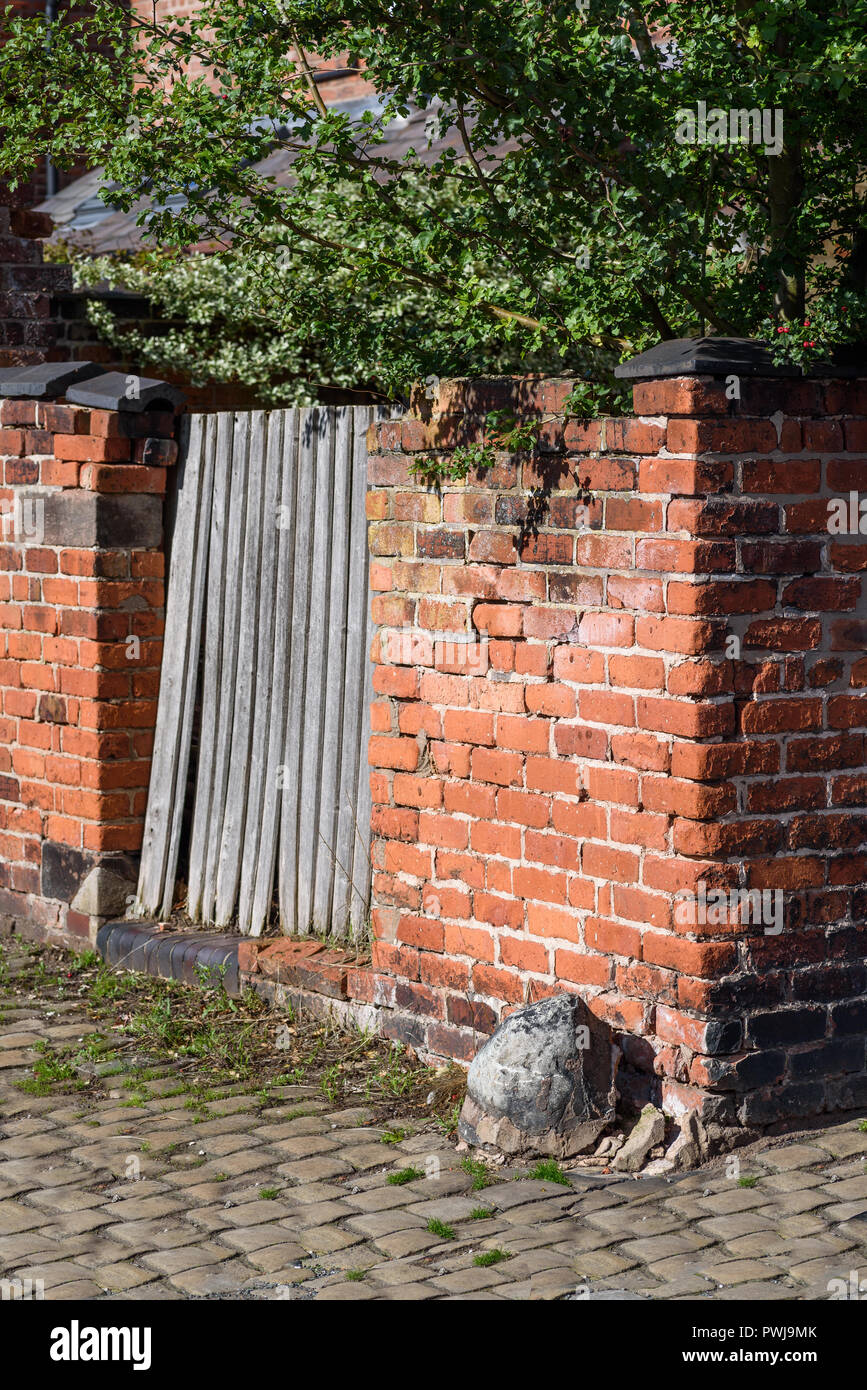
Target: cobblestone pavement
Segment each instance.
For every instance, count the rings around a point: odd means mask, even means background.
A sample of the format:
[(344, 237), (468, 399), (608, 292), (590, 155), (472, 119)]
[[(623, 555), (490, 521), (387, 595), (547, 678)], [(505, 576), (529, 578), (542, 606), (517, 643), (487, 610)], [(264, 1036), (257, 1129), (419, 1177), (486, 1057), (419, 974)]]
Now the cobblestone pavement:
[(436, 1132), (414, 1132), (395, 1143), (395, 1131), (411, 1128), (398, 1109), (386, 1127), (364, 1107), (334, 1109), (315, 1085), (281, 1087), (265, 1114), (262, 1094), (242, 1092), (193, 1110), (180, 1099), (170, 1065), (143, 1086), (150, 1098), (138, 1105), (121, 1089), (85, 1103), (78, 1095), (27, 1095), (15, 1083), (31, 1076), (39, 1045), (68, 1045), (94, 1030), (80, 1004), (38, 1004), (0, 1009), (0, 1279), (42, 1280), (49, 1299), (551, 1299), (571, 1297), (787, 1300), (827, 1299), (856, 1276), (867, 1279), (867, 1135), (853, 1119), (741, 1154), (739, 1174), (725, 1161), (670, 1180), (570, 1171), (568, 1186), (528, 1177), (528, 1170), (500, 1169), (493, 1184), (479, 1189), (452, 1144)]

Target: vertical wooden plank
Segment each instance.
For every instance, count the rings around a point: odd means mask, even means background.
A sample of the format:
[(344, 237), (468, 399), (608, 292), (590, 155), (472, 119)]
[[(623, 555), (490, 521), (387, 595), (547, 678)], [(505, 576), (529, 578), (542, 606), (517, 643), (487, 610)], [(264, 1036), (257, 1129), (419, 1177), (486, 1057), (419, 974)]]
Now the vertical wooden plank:
[(212, 793), (207, 838), (205, 844), (205, 868), (202, 895), (201, 918), (207, 922), (213, 921), (219, 860), (228, 785), (238, 663), (238, 646), (240, 631), (241, 585), (238, 578), (242, 563), (248, 483), (249, 414), (241, 413), (234, 416), (225, 559), (225, 584), (221, 641), (220, 686), (218, 721), (214, 729), (214, 759)]
[(316, 857), (319, 849), (318, 826), (323, 758), (324, 711), (332, 549), (331, 515), (334, 483), (334, 411), (326, 409), (315, 409), (316, 449), (314, 508), (310, 517), (312, 574), (308, 603), (306, 660), (301, 747), (301, 773), (299, 795), (298, 863), (297, 876), (297, 927), (302, 934), (322, 929), (328, 924), (314, 921), (313, 912)]
[(187, 788), (193, 724), (199, 677), (199, 664), (203, 625), (204, 603), (209, 551), (210, 519), (213, 496), (214, 460), (217, 434), (212, 416), (201, 427), (203, 452), (201, 497), (197, 520), (196, 564), (189, 578), (182, 575), (180, 582), (189, 584), (192, 594), (192, 619), (189, 636), (188, 671), (182, 709), (175, 791), (165, 874), (162, 916), (168, 917), (172, 910)]
[(271, 701), (280, 698), (275, 682), (276, 626), (284, 626), (284, 618), (277, 611), (278, 551), (283, 451), (283, 416), (279, 411), (268, 416), (266, 430), (267, 440), (263, 458), (264, 484), (261, 524), (261, 544), (257, 649), (255, 655), (256, 686), (250, 738), (249, 768), (238, 898), (238, 925), (242, 933), (250, 932), (254, 889), (263, 841), (263, 815), (269, 753)]
[(213, 496), (210, 521), (210, 537), (202, 681), (201, 728), (189, 856), (187, 912), (194, 921), (201, 918), (208, 843), (210, 839), (210, 820), (216, 748), (215, 737), (220, 715), (222, 649), (227, 566), (226, 533), (231, 494), (232, 443), (234, 423), (232, 413), (219, 413), (215, 418), (216, 439)]
[(334, 929), (332, 906), (335, 890), (344, 876), (336, 859), (340, 797), (350, 568), (349, 563), (353, 540), (350, 524), (354, 421), (352, 407), (339, 407), (328, 410), (333, 438), (333, 454), (329, 551), (331, 567), (327, 622), (325, 634), (324, 669), (321, 683), (323, 702), (320, 745), (318, 836), (315, 846), (315, 866), (311, 917), (319, 929)]
[(271, 698), (261, 820), (260, 847), (256, 865), (252, 905), (249, 911), (249, 933), (259, 935), (268, 919), (272, 901), (277, 853), (283, 778), (284, 741), (286, 730), (295, 558), (296, 485), (298, 476), (299, 412), (294, 409), (272, 415), (268, 446), (280, 449), (281, 488), (277, 532), (278, 550), (275, 607), (274, 651), (271, 680)]
[(167, 586), (166, 619), (156, 732), (137, 895), (137, 910), (151, 916), (168, 902), (170, 911), (174, 885), (174, 862), (172, 856), (175, 824), (183, 810), (183, 796), (189, 752), (189, 731), (195, 692), (198, 640), (201, 623), (202, 582), (207, 559), (207, 520), (211, 474), (203, 461), (202, 416), (188, 418), (181, 442), (177, 507)]
[[(370, 656), (375, 630), (371, 610), (371, 598), (369, 584), (369, 558), (367, 526), (357, 511), (359, 555), (363, 554), (363, 577), (358, 586), (357, 625), (364, 634), (358, 677), (358, 736), (356, 762), (357, 772), (353, 813), (352, 894), (353, 936), (361, 935), (366, 928), (371, 886), (370, 831), (372, 808), (368, 746), (370, 731), (370, 708), (373, 698), (373, 665)], [(359, 508), (366, 515), (367, 461), (366, 430), (366, 422), (360, 421), (356, 432), (354, 464)], [(377, 418), (385, 418), (389, 411), (377, 411)]]
[(263, 411), (257, 410), (250, 414), (247, 448), (247, 500), (242, 559), (240, 563), (240, 606), (238, 624), (238, 667), (235, 674), (235, 710), (232, 721), (232, 736), (220, 849), (217, 867), (217, 892), (215, 896), (214, 919), (218, 927), (227, 927), (238, 900), (240, 864), (245, 838), (245, 821), (250, 772), (251, 734), (257, 683), (258, 619), (261, 553), (263, 542), (263, 496), (265, 477), (265, 417)]
[(352, 880), (357, 821), (357, 788), (362, 724), (367, 722), (364, 709), (364, 673), (370, 657), (365, 645), (367, 595), (369, 586), (366, 506), (367, 472), (366, 429), (373, 415), (370, 407), (352, 407), (352, 430), (350, 440), (349, 515), (345, 530), (348, 574), (345, 661), (342, 696), (343, 708), (338, 791), (338, 823), (335, 853), (331, 930), (336, 937), (352, 936), (351, 923), (365, 915), (366, 905), (353, 890)]
[[(300, 796), (308, 627), (312, 558), (311, 531), (313, 527), (316, 494), (317, 410), (307, 408), (300, 412), (295, 520), (294, 575), (290, 638), (289, 673), (283, 752), (281, 759), (282, 787), (278, 866), (278, 889), (281, 930), (287, 934), (307, 931), (308, 924), (300, 921), (298, 911), (298, 872)], [(309, 816), (311, 808), (304, 806), (303, 813)]]
[(262, 516), (265, 475), (265, 414), (259, 410), (249, 416), (247, 489), (243, 553), (240, 582), (240, 603), (234, 711), (224, 814), (216, 884), (215, 923), (224, 927), (230, 921), (236, 905), (244, 837), (248, 786), (251, 769), (251, 739), (254, 705), (256, 700), (260, 574), (262, 551)]

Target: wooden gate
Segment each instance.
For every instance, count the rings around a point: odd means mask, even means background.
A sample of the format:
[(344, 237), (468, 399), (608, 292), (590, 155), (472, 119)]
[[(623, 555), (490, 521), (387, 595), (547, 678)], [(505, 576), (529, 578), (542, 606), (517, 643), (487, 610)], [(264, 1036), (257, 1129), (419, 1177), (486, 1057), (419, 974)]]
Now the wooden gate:
[[(168, 579), (165, 641), (155, 742), (136, 910), (147, 916), (168, 916), (172, 910), (185, 810), (189, 829), (188, 913), (195, 920), (223, 926), (236, 921), (240, 932), (258, 936), (271, 915), (276, 886), (281, 930), (295, 935), (324, 930), (339, 938), (354, 935), (366, 920), (370, 882), (369, 841), (370, 801), (366, 751), (371, 693), (366, 498), (366, 430), (376, 414), (371, 407), (319, 407), (279, 411), (189, 416), (181, 449), (179, 486)], [(198, 731), (198, 758), (190, 780), (194, 724)]]

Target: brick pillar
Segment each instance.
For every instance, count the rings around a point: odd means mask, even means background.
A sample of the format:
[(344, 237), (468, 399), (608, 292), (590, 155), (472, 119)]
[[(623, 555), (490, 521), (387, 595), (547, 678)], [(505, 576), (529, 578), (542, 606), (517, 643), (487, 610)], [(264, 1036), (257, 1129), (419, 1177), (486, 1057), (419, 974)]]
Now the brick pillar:
[[(444, 382), (432, 409), (374, 427), (369, 500), (376, 701), (370, 750), (374, 807), (374, 967), (393, 984), (384, 1030), (432, 1055), (468, 1058), (508, 1009), (558, 990), (579, 990), (623, 1047), (622, 1088), (627, 1100), (655, 1100), (674, 1116), (695, 1109), (721, 1132), (867, 1103), (867, 892), (867, 778), (866, 539), (829, 533), (829, 502), (867, 483), (867, 383), (731, 377), (720, 372), (636, 383), (634, 418), (576, 422), (557, 415), (567, 382)], [(436, 491), (415, 480), (409, 466), (483, 434), (485, 412), (511, 402), (519, 414), (542, 421), (539, 449)], [(731, 897), (731, 890), (766, 890), (768, 898)]]
[(135, 414), (30, 400), (4, 400), (0, 406), (0, 466), (3, 470), (0, 558), (0, 921), (46, 937), (93, 940), (100, 920), (123, 911), (127, 894), (134, 893), (148, 782), (161, 659), (164, 596), (163, 509), (167, 466), (175, 461), (174, 416), (166, 413)]

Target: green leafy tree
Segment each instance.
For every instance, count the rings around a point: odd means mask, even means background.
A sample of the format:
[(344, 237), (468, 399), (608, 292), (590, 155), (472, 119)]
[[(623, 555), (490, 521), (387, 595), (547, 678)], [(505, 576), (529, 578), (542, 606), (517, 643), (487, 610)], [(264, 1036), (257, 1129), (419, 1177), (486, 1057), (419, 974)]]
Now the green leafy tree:
[[(99, 292), (87, 298), (88, 317), (103, 341), (115, 347), (119, 358), (157, 372), (180, 371), (196, 386), (215, 381), (236, 383), (252, 390), (263, 405), (304, 404), (322, 398), (323, 388), (365, 390), (371, 399), (392, 399), (405, 393), (409, 381), (432, 374), (585, 371), (606, 354), (558, 351), (556, 343), (534, 350), (523, 335), (504, 336), (497, 320), (482, 315), (471, 324), (443, 317), (441, 299), (427, 286), (387, 281), (349, 264), (336, 268), (324, 293), (318, 260), (300, 249), (239, 245), (209, 254), (172, 248), (93, 256), (83, 248), (60, 240), (48, 247), (50, 259), (71, 264), (76, 286), (84, 291), (121, 288), (148, 299), (161, 320), (137, 324), (119, 316)], [(350, 235), (358, 194), (353, 184), (323, 190), (334, 206), (328, 225)]]
[[(94, 0), (89, 13), (62, 10), (47, 48), (41, 20), (9, 20), (0, 63), (0, 121), (6, 132), (0, 167), (15, 178), (47, 152), (61, 165), (82, 152), (105, 169), (114, 205), (127, 210), (148, 193), (151, 236), (166, 249), (217, 241), (261, 268), (287, 271), (261, 301), (275, 331), (309, 332), (323, 361), (373, 364), (383, 380), (471, 367), (479, 358), (584, 366), (588, 372), (661, 338), (708, 332), (753, 336), (788, 327), (779, 339), (817, 344), (816, 351), (864, 337), (867, 297), (867, 211), (865, 203), (867, 0), (648, 0), (644, 5), (605, 0), (208, 0), (191, 19), (132, 18), (116, 0)], [(323, 104), (311, 72), (318, 62), (349, 53), (381, 95), (384, 108), (356, 122)], [(407, 117), (413, 103), (432, 106), (431, 128), (451, 139), (432, 159), (422, 140), (399, 161), (382, 150), (386, 122)], [(292, 154), (291, 179), (254, 166), (279, 146)], [(818, 339), (802, 321), (817, 314), (827, 328)]]

